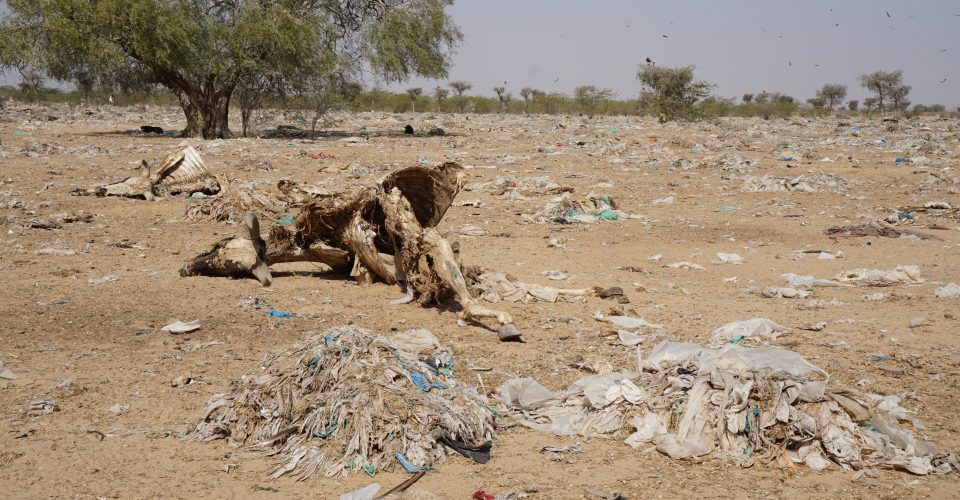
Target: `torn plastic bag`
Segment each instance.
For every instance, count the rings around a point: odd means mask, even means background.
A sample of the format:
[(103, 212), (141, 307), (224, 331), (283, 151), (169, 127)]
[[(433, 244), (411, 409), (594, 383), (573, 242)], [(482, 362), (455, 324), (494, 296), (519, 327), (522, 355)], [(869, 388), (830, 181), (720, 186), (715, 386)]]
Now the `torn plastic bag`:
[(728, 345), (720, 349), (716, 357), (709, 358), (701, 364), (701, 370), (709, 371), (720, 370), (731, 370), (743, 372), (757, 372), (767, 370), (785, 373), (797, 378), (801, 388), (799, 396), (800, 400), (806, 402), (816, 402), (823, 398), (829, 376), (826, 372), (810, 363), (801, 355), (793, 351), (774, 347), (762, 347), (752, 348), (735, 345)]
[(885, 271), (877, 269), (856, 269), (843, 271), (838, 275), (837, 279), (843, 282), (847, 282), (870, 286), (886, 286), (903, 283), (912, 283), (917, 284), (925, 282), (917, 266), (898, 266), (893, 270), (889, 271)]
[(669, 414), (660, 414), (652, 411), (648, 411), (642, 416), (634, 416), (630, 423), (637, 430), (625, 439), (626, 444), (634, 448), (638, 448), (641, 444), (651, 442), (655, 436), (668, 433)]
[(635, 317), (614, 315), (608, 316), (604, 316), (600, 311), (596, 311), (593, 316), (597, 321), (606, 322), (617, 326), (623, 328), (634, 330), (641, 328), (661, 329), (663, 325), (650, 323), (644, 319)]
[(751, 319), (731, 322), (716, 329), (712, 333), (712, 341), (715, 343), (723, 342), (738, 338), (747, 339), (776, 339), (779, 334), (790, 332), (790, 329), (765, 318), (753, 318)]
[(713, 351), (705, 348), (697, 344), (689, 343), (680, 343), (664, 340), (654, 347), (646, 357), (641, 359), (640, 354), (638, 349), (638, 369), (648, 371), (660, 371), (662, 368), (661, 364), (684, 364), (698, 359), (704, 354), (712, 355)]
[(506, 381), (499, 388), (501, 401), (507, 408), (520, 408), (526, 410), (534, 410), (541, 407), (556, 403), (557, 399), (557, 394), (549, 390), (532, 378), (515, 378)]
[(390, 336), (391, 342), (399, 349), (414, 353), (421, 354), (436, 350), (439, 346), (439, 339), (428, 330), (424, 329), (410, 329)]
[(379, 483), (372, 483), (369, 485), (340, 495), (339, 500), (373, 500), (381, 487)]
[(789, 286), (794, 287), (810, 288), (817, 287), (840, 287), (844, 286), (842, 283), (835, 281), (824, 279), (816, 278), (812, 276), (803, 276), (791, 273), (781, 274), (781, 276), (787, 279)]

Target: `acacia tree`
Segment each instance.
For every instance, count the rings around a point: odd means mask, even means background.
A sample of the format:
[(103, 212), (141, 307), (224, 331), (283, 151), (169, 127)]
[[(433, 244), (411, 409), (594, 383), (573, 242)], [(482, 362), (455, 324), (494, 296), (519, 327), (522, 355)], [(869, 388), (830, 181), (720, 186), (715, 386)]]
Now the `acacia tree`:
[(463, 96), (464, 92), (472, 89), (472, 84), (464, 81), (456, 81), (448, 83), (448, 85), (454, 92), (457, 96), (450, 102), (455, 102), (458, 112), (463, 112), (466, 100)]
[(827, 106), (827, 99), (818, 93), (815, 97), (807, 99), (807, 103), (811, 105), (815, 110), (821, 110)]
[(832, 110), (842, 103), (847, 94), (847, 86), (840, 84), (824, 84), (822, 88), (817, 93), (817, 97), (823, 98), (825, 106)]
[(688, 66), (675, 68), (649, 65), (645, 65), (640, 67), (637, 77), (641, 81), (642, 89), (640, 97), (641, 110), (654, 114), (660, 115), (662, 119), (684, 118), (691, 119), (697, 116), (694, 104), (708, 96), (714, 85), (701, 81), (694, 81), (694, 66)]
[(37, 67), (56, 80), (89, 81), (103, 87), (113, 87), (113, 77), (119, 70), (137, 75), (144, 83), (164, 85), (177, 95), (187, 121), (183, 136), (231, 137), (228, 121), (231, 98), (242, 83), (261, 77), (277, 78), (289, 92), (309, 91), (311, 81), (336, 72), (357, 79), (363, 66), (387, 80), (401, 81), (412, 75), (437, 78), (446, 76), (450, 52), (462, 36), (446, 12), (450, 0), (100, 0), (6, 0), (9, 8), (0, 22), (15, 38), (31, 41), (30, 52), (39, 54)]
[(448, 84), (454, 91), (458, 97), (462, 97), (464, 93), (472, 88), (472, 84), (468, 82), (462, 81), (455, 81)]
[(847, 106), (849, 111), (854, 112), (858, 111), (859, 105), (859, 101), (857, 100), (852, 100), (848, 101)]
[[(864, 74), (859, 77), (862, 86), (876, 94), (876, 104), (882, 115), (885, 108), (886, 100), (896, 88), (902, 86), (902, 70), (898, 70), (889, 72), (880, 70), (872, 73)], [(866, 106), (866, 99), (863, 104)], [(907, 92), (910, 92), (908, 87)]]
[(903, 84), (894, 86), (890, 90), (890, 98), (893, 110), (905, 111), (910, 105), (910, 101), (906, 98), (912, 89), (912, 87), (908, 85), (901, 85)]
[(530, 87), (523, 87), (519, 92), (520, 97), (524, 100), (524, 112), (529, 111), (530, 102), (533, 97), (534, 93), (534, 89)]
[(493, 89), (501, 105), (501, 113), (505, 111), (507, 102), (509, 102), (511, 98), (510, 94), (506, 90), (506, 86), (497, 86)]
[(442, 113), (442, 101), (449, 96), (449, 91), (443, 87), (437, 86), (434, 90), (433, 95), (437, 102), (437, 111)]
[(406, 90), (407, 95), (411, 102), (411, 111), (415, 113), (416, 111), (416, 102), (419, 97), (423, 94), (422, 88), (410, 88)]
[(742, 95), (741, 99), (742, 103), (748, 103), (752, 102), (754, 98), (754, 94), (750, 93), (746, 93)]

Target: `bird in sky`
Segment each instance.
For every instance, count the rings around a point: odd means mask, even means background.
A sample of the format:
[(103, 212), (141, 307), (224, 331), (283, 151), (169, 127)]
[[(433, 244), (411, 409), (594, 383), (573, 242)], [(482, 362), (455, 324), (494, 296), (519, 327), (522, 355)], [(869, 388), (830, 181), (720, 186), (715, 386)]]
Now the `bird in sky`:
[(891, 16), (889, 12), (887, 11), (885, 11), (887, 17), (890, 18), (891, 18)]
[(942, 84), (946, 82), (947, 80), (947, 78), (944, 78), (941, 82), (940, 80), (940, 84)]

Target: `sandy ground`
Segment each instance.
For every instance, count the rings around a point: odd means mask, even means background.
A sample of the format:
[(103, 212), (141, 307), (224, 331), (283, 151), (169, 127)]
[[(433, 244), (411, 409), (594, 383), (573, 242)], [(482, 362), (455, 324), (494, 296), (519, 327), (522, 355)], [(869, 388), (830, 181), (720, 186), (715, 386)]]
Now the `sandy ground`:
[[(546, 175), (580, 195), (595, 192), (613, 196), (624, 212), (641, 217), (593, 224), (523, 224), (520, 214), (538, 211), (553, 195), (527, 192), (524, 199), (466, 190), (457, 200), (480, 200), (481, 206), (453, 206), (440, 227), (447, 232), (469, 223), (488, 231), (485, 236), (460, 236), (463, 262), (508, 272), (522, 281), (568, 287), (621, 286), (629, 299), (624, 310), (665, 326), (665, 339), (705, 342), (712, 329), (729, 321), (761, 316), (794, 328), (823, 321), (827, 328), (817, 332), (796, 329), (778, 340), (827, 370), (835, 382), (882, 394), (899, 394), (927, 425), (925, 435), (946, 450), (960, 447), (958, 380), (960, 299), (934, 298), (938, 284), (960, 281), (959, 224), (956, 213), (915, 212), (912, 229), (934, 234), (936, 239), (830, 238), (824, 228), (880, 220), (901, 208), (938, 200), (960, 207), (957, 157), (960, 145), (956, 120), (918, 119), (894, 126), (856, 118), (775, 121), (727, 119), (711, 123), (659, 125), (649, 119), (611, 118), (360, 114), (338, 116), (336, 135), (314, 139), (193, 140), (209, 167), (243, 181), (289, 179), (331, 185), (373, 181), (392, 168), (454, 159), (467, 166), (467, 183), (508, 175), (523, 179)], [(236, 225), (184, 222), (185, 197), (155, 201), (68, 196), (70, 190), (129, 177), (143, 158), (155, 164), (182, 140), (131, 132), (146, 124), (178, 129), (183, 119), (174, 108), (71, 109), (11, 106), (0, 113), (0, 263), (4, 290), (0, 310), (0, 359), (21, 379), (0, 381), (0, 496), (7, 498), (79, 497), (311, 497), (330, 498), (370, 482), (368, 477), (269, 480), (267, 459), (240, 458), (222, 441), (204, 444), (177, 438), (194, 424), (204, 403), (267, 354), (331, 326), (350, 323), (376, 330), (426, 328), (456, 348), (458, 379), (477, 379), (465, 365), (492, 367), (481, 379), (488, 392), (513, 375), (532, 376), (555, 390), (586, 374), (583, 365), (635, 369), (636, 349), (622, 346), (591, 314), (616, 304), (597, 298), (567, 303), (502, 304), (525, 333), (527, 344), (501, 343), (489, 329), (457, 326), (454, 311), (388, 303), (400, 293), (384, 284), (361, 287), (306, 265), (276, 265), (274, 286), (263, 289), (257, 281), (178, 276), (181, 264), (237, 230)], [(956, 495), (957, 475), (921, 477), (888, 470), (855, 481), (837, 465), (818, 473), (804, 467), (786, 473), (759, 462), (749, 469), (716, 459), (685, 463), (623, 444), (628, 428), (612, 439), (578, 440), (516, 428), (500, 431), (489, 464), (478, 465), (454, 456), (408, 491), (465, 499), (480, 488), (494, 494), (536, 485), (535, 498), (583, 498), (583, 486), (638, 497), (950, 497)], [(770, 299), (743, 292), (747, 286), (784, 285), (783, 272), (831, 278), (847, 268), (891, 269), (901, 264), (920, 266), (925, 284), (882, 288), (819, 288), (809, 299)], [(814, 191), (742, 192), (748, 176), (818, 176)], [(375, 136), (352, 143), (342, 137), (398, 129), (408, 122), (419, 130), (442, 125), (448, 137)], [(53, 229), (32, 229), (29, 222), (80, 210), (94, 218)], [(538, 452), (542, 445), (581, 442), (583, 453), (567, 455), (569, 463), (549, 461)], [(203, 329), (178, 337), (158, 330), (173, 319), (201, 319)], [(271, 318), (241, 303), (254, 296), (298, 318)], [(745, 264), (713, 264), (717, 252), (739, 252)], [(843, 251), (842, 259), (821, 260), (797, 250)], [(386, 489), (406, 479), (403, 473), (385, 473), (376, 478)], [(569, 274), (567, 282), (551, 282), (539, 273), (551, 269)], [(663, 268), (674, 261), (695, 261), (703, 270)], [(52, 414), (30, 409), (40, 399), (57, 405)], [(265, 117), (264, 127), (286, 123), (276, 112)], [(101, 286), (87, 283), (107, 274), (119, 279)], [(337, 158), (318, 160), (304, 154), (321, 150)], [(176, 388), (170, 382), (185, 375), (196, 382)], [(867, 302), (863, 297), (879, 291), (886, 299)], [(915, 318), (926, 318), (921, 327), (907, 326)], [(72, 255), (41, 253), (47, 247)], [(548, 245), (558, 237), (567, 249)], [(639, 345), (642, 354), (658, 340)], [(672, 203), (652, 202), (672, 195)]]

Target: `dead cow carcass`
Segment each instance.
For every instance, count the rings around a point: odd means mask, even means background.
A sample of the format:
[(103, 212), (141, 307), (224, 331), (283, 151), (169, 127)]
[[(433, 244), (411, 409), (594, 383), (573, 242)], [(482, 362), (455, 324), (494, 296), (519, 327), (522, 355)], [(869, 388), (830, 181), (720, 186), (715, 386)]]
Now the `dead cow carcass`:
[(436, 228), (462, 186), (462, 167), (455, 163), (446, 163), (433, 168), (409, 167), (389, 174), (377, 184), (358, 188), (350, 192), (333, 194), (318, 193), (302, 207), (293, 226), (274, 226), (265, 242), (256, 229), (256, 216), (248, 215), (245, 235), (223, 240), (211, 251), (188, 262), (181, 271), (182, 276), (201, 275), (236, 277), (255, 277), (267, 285), (269, 281), (267, 265), (288, 262), (310, 262), (327, 264), (334, 272), (353, 275), (361, 284), (377, 280), (400, 286), (406, 295), (393, 303), (405, 303), (418, 299), (422, 304), (437, 300), (443, 292), (451, 292), (462, 307), (461, 316), (468, 319), (495, 318), (501, 325), (500, 338), (518, 339), (519, 335), (509, 314), (483, 307), (470, 294), (454, 250)]
[(155, 171), (152, 171), (145, 160), (141, 163), (141, 170), (139, 174), (114, 183), (102, 185), (87, 189), (75, 188), (69, 193), (72, 195), (116, 196), (149, 200), (167, 195), (188, 194), (199, 192), (209, 195), (218, 193), (220, 189), (220, 181), (208, 169), (195, 149), (188, 145), (167, 156)]

